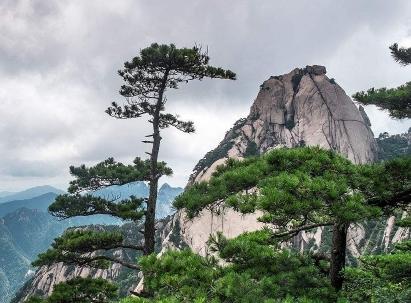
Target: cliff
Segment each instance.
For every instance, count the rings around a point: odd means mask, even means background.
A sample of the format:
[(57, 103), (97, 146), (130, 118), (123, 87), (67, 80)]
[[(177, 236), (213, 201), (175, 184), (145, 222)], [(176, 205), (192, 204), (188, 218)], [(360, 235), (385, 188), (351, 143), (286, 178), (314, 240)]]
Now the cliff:
[[(368, 163), (377, 160), (377, 145), (370, 127), (370, 122), (363, 108), (358, 108), (336, 82), (326, 76), (326, 68), (322, 66), (308, 66), (302, 69), (295, 69), (287, 74), (271, 77), (262, 84), (248, 116), (237, 121), (217, 147), (205, 155), (195, 167), (190, 177), (188, 187), (191, 183), (209, 179), (217, 166), (222, 164), (230, 157), (241, 159), (245, 157), (261, 154), (271, 149), (281, 147), (294, 147), (303, 145), (316, 146), (333, 150), (345, 156), (355, 163)], [(178, 211), (170, 222), (170, 230), (174, 233), (178, 230), (179, 245), (186, 245), (202, 255), (208, 254), (206, 242), (210, 234), (220, 231), (228, 237), (234, 237), (244, 232), (260, 229), (263, 225), (257, 221), (259, 213), (243, 215), (223, 206), (216, 204), (211, 207), (203, 210), (198, 217), (188, 221), (184, 211)], [(396, 227), (394, 216), (377, 222), (369, 222), (359, 226), (352, 226), (349, 231), (348, 252), (349, 262), (354, 262), (357, 257), (366, 252), (385, 250), (389, 250), (393, 243), (410, 236), (409, 230)], [(301, 232), (293, 241), (293, 247), (302, 250), (308, 249), (320, 250), (329, 243), (328, 234), (321, 228), (311, 232)], [(174, 243), (167, 238), (163, 243), (163, 249), (175, 247)]]

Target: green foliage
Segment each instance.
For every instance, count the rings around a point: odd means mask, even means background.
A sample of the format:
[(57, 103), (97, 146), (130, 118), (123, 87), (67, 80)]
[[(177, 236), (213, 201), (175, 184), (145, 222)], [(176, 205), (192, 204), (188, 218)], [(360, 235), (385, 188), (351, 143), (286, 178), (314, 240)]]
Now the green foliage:
[(172, 295), (181, 300), (180, 302), (191, 302), (198, 297), (206, 297), (213, 282), (218, 276), (221, 269), (210, 260), (204, 258), (186, 249), (182, 251), (169, 251), (159, 258), (154, 255), (141, 258), (139, 263), (143, 271), (144, 275), (145, 291), (150, 292), (155, 291), (157, 297), (166, 297)]
[[(99, 232), (91, 230), (77, 229), (69, 229), (61, 236), (55, 239), (50, 248), (46, 252), (42, 253), (38, 256), (37, 260), (33, 262), (33, 266), (39, 266), (62, 262), (69, 264), (102, 268), (107, 268), (110, 262), (116, 260), (104, 254), (97, 254), (91, 255), (91, 253), (102, 251), (108, 251), (112, 249), (121, 248), (141, 249), (141, 247), (123, 244), (123, 236), (117, 232)], [(135, 266), (130, 264), (131, 268)]]
[(411, 155), (411, 145), (409, 142), (411, 135), (411, 127), (407, 133), (400, 134), (390, 135), (386, 132), (380, 134), (376, 140), (378, 147), (378, 160), (387, 160), (395, 158), (400, 156)]
[(289, 130), (293, 129), (295, 127), (295, 123), (293, 119), (287, 119), (285, 122), (285, 127)]
[(259, 155), (259, 151), (257, 145), (254, 141), (252, 141), (247, 144), (247, 147), (244, 154), (244, 157), (256, 156)]
[(346, 281), (342, 295), (352, 302), (407, 302), (411, 300), (411, 245), (410, 240), (397, 244), (397, 248), (392, 253), (381, 255), (375, 255), (365, 256), (360, 259), (361, 263), (359, 267), (349, 268), (345, 269), (345, 275)]
[(99, 214), (104, 214), (114, 216), (126, 220), (131, 220), (136, 221), (142, 218), (145, 212), (144, 203), (147, 198), (139, 198), (133, 197), (119, 201), (109, 201), (104, 198), (94, 196), (89, 194), (83, 195), (77, 194), (73, 195), (65, 194), (57, 197), (53, 203), (48, 208), (49, 212), (54, 216), (62, 219), (66, 219), (77, 216), (87, 216)]
[[(164, 110), (165, 99), (163, 94), (168, 89), (178, 89), (181, 83), (186, 83), (192, 80), (200, 80), (204, 78), (214, 78), (235, 80), (236, 76), (232, 71), (209, 65), (209, 57), (207, 53), (202, 51), (200, 47), (186, 48), (178, 48), (173, 44), (168, 45), (153, 43), (152, 45), (141, 50), (139, 56), (134, 57), (131, 61), (125, 63), (123, 69), (118, 72), (123, 79), (125, 84), (121, 86), (120, 93), (124, 97), (128, 98), (129, 102), (123, 106), (113, 102), (106, 112), (113, 117), (124, 119), (141, 117), (143, 115), (157, 116), (160, 129), (172, 126), (184, 132), (190, 133), (194, 131), (193, 121), (180, 121), (176, 115), (159, 113)], [(154, 99), (155, 104), (151, 103)]]
[(394, 118), (402, 119), (411, 117), (411, 82), (409, 82), (396, 88), (386, 89), (388, 88), (382, 88), (378, 89), (372, 88), (366, 92), (362, 91), (357, 93), (353, 95), (353, 98), (364, 105), (375, 105), (381, 109), (388, 110), (390, 116)]
[[(70, 181), (70, 185), (68, 189), (69, 193), (74, 194), (86, 191), (93, 191), (105, 187), (115, 185), (122, 185), (137, 181), (150, 181), (150, 160), (142, 160), (138, 157), (136, 157), (132, 165), (125, 165), (115, 161), (112, 157), (91, 167), (86, 167), (84, 164), (78, 167), (70, 166), (70, 174), (76, 178), (72, 181)], [(169, 176), (172, 174), (172, 170), (166, 166), (166, 162), (157, 162), (159, 177), (164, 175)]]
[[(298, 227), (302, 224), (333, 222), (337, 219), (344, 222), (351, 222), (379, 215), (379, 209), (366, 203), (369, 199), (380, 197), (388, 198), (396, 193), (410, 188), (410, 176), (407, 170), (410, 166), (411, 159), (389, 161), (382, 164), (366, 165), (354, 165), (348, 160), (332, 152), (310, 147), (289, 149), (276, 149), (258, 158), (252, 158), (241, 161), (229, 160), (224, 167), (220, 167), (208, 183), (204, 182), (196, 184), (189, 188), (175, 200), (174, 206), (178, 208), (185, 208), (189, 216), (194, 217), (205, 207), (215, 202), (223, 199), (227, 205), (246, 213), (259, 209), (265, 213), (260, 219), (264, 222), (272, 223), (284, 228)], [(259, 194), (253, 194), (246, 191), (256, 188)], [(383, 178), (376, 178), (384, 174)]]
[(108, 303), (117, 298), (117, 287), (106, 280), (100, 278), (96, 279), (86, 278), (76, 278), (56, 285), (52, 294), (47, 299), (43, 299), (36, 297), (31, 298), (25, 302), (32, 303), (91, 303), (89, 302)]
[[(330, 278), (336, 290), (340, 290), (342, 283), (341, 272), (345, 264), (346, 254), (347, 228), (352, 223), (379, 217), (384, 209), (392, 210), (409, 203), (411, 196), (411, 158), (397, 159), (377, 164), (357, 165), (331, 151), (325, 151), (315, 146), (289, 149), (276, 149), (258, 158), (249, 158), (242, 161), (229, 160), (224, 167), (219, 167), (209, 182), (194, 184), (175, 200), (174, 206), (185, 209), (189, 217), (194, 217), (205, 207), (212, 205), (218, 201), (243, 213), (262, 212), (259, 221), (274, 225), (276, 230), (271, 237), (272, 244), (289, 240), (303, 230), (308, 230), (322, 226), (333, 226), (332, 237)], [(247, 254), (244, 259), (253, 257)]]
[(389, 48), (391, 51), (391, 55), (393, 56), (394, 60), (401, 64), (405, 66), (406, 65), (411, 64), (411, 48), (407, 48), (399, 47), (397, 43), (392, 44)]
[(298, 254), (290, 251), (274, 249), (269, 243), (271, 233), (267, 230), (253, 233), (248, 233), (231, 240), (226, 239), (220, 234), (217, 239), (210, 239), (211, 248), (226, 262), (226, 266), (219, 266), (212, 257), (204, 258), (188, 250), (178, 251), (169, 251), (158, 258), (154, 255), (142, 258), (139, 263), (143, 269), (147, 291), (155, 296), (152, 300), (130, 300), (125, 302), (264, 302), (315, 302), (316, 298), (321, 298), (321, 302), (333, 302), (335, 295), (329, 283), (326, 275), (311, 256)]

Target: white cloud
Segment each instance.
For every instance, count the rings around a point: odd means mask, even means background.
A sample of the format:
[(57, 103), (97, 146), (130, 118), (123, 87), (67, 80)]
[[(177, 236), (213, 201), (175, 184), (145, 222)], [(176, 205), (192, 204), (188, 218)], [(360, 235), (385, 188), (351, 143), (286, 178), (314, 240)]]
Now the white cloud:
[[(196, 123), (197, 133), (189, 135), (168, 129), (163, 136), (161, 156), (174, 170), (174, 176), (169, 183), (183, 186), (194, 165), (206, 152), (215, 147), (236, 119), (246, 115), (261, 83), (271, 75), (285, 73), (296, 67), (314, 63), (326, 65), (330, 76), (335, 78), (349, 94), (374, 86), (395, 86), (409, 80), (409, 69), (400, 67), (390, 58), (387, 45), (396, 41), (408, 43), (410, 36), (410, 3), (406, 0), (372, 0), (335, 2), (326, 0), (312, 1), (304, 0), (293, 3), (286, 1), (182, 1), (137, 1), (127, 0), (109, 1), (5, 0), (0, 3), (0, 115), (0, 188), (12, 190), (46, 183), (64, 188), (69, 178), (68, 165), (84, 163), (93, 164), (111, 155), (125, 162), (143, 154), (147, 147), (139, 141), (150, 131), (144, 120), (118, 121), (103, 114), (110, 101), (122, 99), (116, 94), (121, 83), (116, 71), (142, 48), (153, 42), (175, 43), (179, 46), (190, 46), (197, 42), (208, 46), (212, 64), (232, 69), (238, 73), (238, 81), (208, 80), (189, 84), (168, 95), (170, 111)], [(410, 123), (390, 120), (387, 115), (372, 108), (367, 108), (375, 133), (385, 130), (397, 132), (407, 129)]]

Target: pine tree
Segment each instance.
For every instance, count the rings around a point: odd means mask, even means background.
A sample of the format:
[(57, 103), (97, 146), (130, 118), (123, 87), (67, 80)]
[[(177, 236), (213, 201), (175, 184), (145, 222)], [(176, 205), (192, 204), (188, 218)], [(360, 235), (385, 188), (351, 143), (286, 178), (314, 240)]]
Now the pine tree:
[(96, 279), (86, 278), (74, 278), (74, 279), (57, 284), (54, 289), (52, 294), (46, 299), (42, 299), (37, 297), (33, 297), (28, 300), (27, 303), (103, 303), (113, 302), (112, 300), (118, 298), (117, 287), (111, 283), (101, 278)]
[[(54, 216), (60, 219), (67, 219), (80, 216), (107, 215), (126, 221), (133, 221), (137, 227), (145, 217), (148, 198), (139, 198), (132, 196), (123, 200), (115, 196), (103, 196), (94, 194), (98, 190), (115, 185), (123, 185), (139, 181), (148, 181), (150, 177), (150, 161), (141, 159), (137, 157), (131, 165), (125, 165), (110, 158), (91, 167), (83, 165), (78, 167), (70, 166), (70, 174), (76, 178), (69, 183), (68, 194), (59, 195), (49, 207), (49, 212)], [(61, 236), (55, 239), (50, 249), (44, 253), (41, 253), (33, 264), (35, 266), (47, 265), (60, 262), (67, 264), (105, 268), (112, 262), (114, 262), (135, 270), (140, 269), (136, 264), (127, 262), (120, 257), (115, 257), (110, 254), (114, 249), (122, 248), (137, 251), (144, 251), (144, 246), (137, 243), (127, 243), (120, 231), (103, 231), (93, 226), (86, 227), (69, 229)], [(172, 170), (163, 162), (158, 162), (157, 167), (158, 176), (172, 175)]]
[(411, 64), (411, 48), (407, 48), (399, 47), (397, 43), (395, 43), (388, 48), (391, 50), (391, 54), (396, 62), (397, 62), (405, 66)]
[(165, 113), (166, 93), (167, 89), (178, 89), (180, 84), (195, 80), (201, 80), (205, 78), (214, 78), (235, 80), (236, 75), (232, 71), (214, 67), (209, 65), (209, 57), (207, 52), (203, 52), (201, 48), (196, 46), (192, 48), (178, 48), (174, 45), (160, 45), (155, 43), (148, 47), (141, 50), (139, 56), (134, 57), (131, 61), (125, 63), (123, 69), (118, 72), (124, 81), (119, 93), (126, 98), (126, 103), (122, 106), (114, 102), (106, 111), (110, 116), (120, 119), (126, 119), (139, 118), (145, 115), (149, 116), (149, 121), (152, 125), (152, 133), (146, 136), (148, 139), (142, 142), (152, 145), (151, 151), (146, 153), (150, 156), (148, 180), (149, 184), (149, 194), (145, 216), (144, 239), (144, 254), (154, 253), (155, 214), (157, 195), (158, 181), (161, 175), (157, 163), (162, 138), (160, 133), (162, 129), (173, 127), (188, 134), (194, 132), (193, 122), (180, 120), (177, 114)]
[[(388, 110), (390, 117), (395, 118), (402, 119), (411, 117), (411, 82), (407, 82), (407, 83), (396, 88), (386, 89), (388, 88), (382, 88), (378, 89), (372, 88), (368, 90), (359, 92), (353, 95), (354, 99), (364, 105), (375, 105), (381, 109)], [(391, 51), (391, 54), (395, 61), (404, 66), (411, 64), (411, 48), (404, 48), (400, 47), (395, 43), (389, 47)]]
[(377, 164), (357, 165), (331, 151), (305, 147), (307, 148), (281, 149), (272, 151), (258, 158), (246, 159), (242, 161), (228, 160), (226, 165), (219, 168), (210, 181), (194, 184), (175, 200), (175, 207), (185, 209), (189, 217), (194, 217), (203, 209), (219, 201), (243, 213), (250, 213), (260, 210), (263, 214), (258, 220), (274, 226), (271, 238), (273, 244), (290, 240), (300, 232), (320, 227), (330, 227), (332, 235), (332, 246), (329, 251), (330, 263), (329, 273), (331, 284), (337, 290), (341, 289), (343, 281), (342, 271), (345, 265), (347, 236), (347, 231), (350, 224), (378, 217), (385, 211), (391, 211), (399, 207), (407, 206), (411, 200), (411, 158), (397, 159)]
[[(106, 111), (110, 116), (120, 119), (138, 118), (147, 115), (154, 131), (142, 142), (152, 144), (151, 152), (147, 152), (149, 159), (143, 160), (137, 156), (132, 165), (125, 165), (110, 158), (92, 167), (81, 166), (77, 167), (71, 166), (69, 171), (74, 178), (70, 183), (67, 194), (60, 195), (49, 207), (49, 212), (60, 220), (80, 216), (109, 215), (124, 220), (132, 221), (137, 225), (143, 220), (144, 243), (128, 243), (119, 231), (102, 231), (95, 227), (84, 227), (67, 230), (62, 236), (55, 239), (50, 249), (39, 255), (33, 266), (39, 266), (62, 262), (66, 264), (104, 268), (114, 262), (135, 270), (140, 270), (139, 266), (111, 253), (118, 248), (144, 252), (145, 256), (154, 252), (155, 238), (155, 215), (158, 185), (158, 180), (163, 176), (171, 176), (172, 170), (163, 162), (157, 162), (161, 140), (160, 131), (171, 126), (185, 133), (194, 133), (193, 122), (180, 120), (178, 116), (165, 112), (166, 94), (167, 89), (177, 89), (181, 83), (186, 83), (192, 80), (205, 78), (236, 79), (233, 72), (210, 66), (208, 54), (198, 47), (177, 49), (174, 45), (164, 45), (152, 44), (151, 46), (141, 50), (140, 55), (125, 63), (124, 68), (118, 72), (125, 82), (119, 93), (126, 98), (126, 104), (121, 106), (114, 102)], [(133, 196), (121, 200), (117, 197), (104, 197), (94, 194), (98, 190), (115, 185), (124, 185), (138, 181), (149, 182), (149, 198), (138, 198)], [(93, 281), (79, 281), (74, 282), (88, 283)], [(61, 288), (67, 287), (65, 283)]]

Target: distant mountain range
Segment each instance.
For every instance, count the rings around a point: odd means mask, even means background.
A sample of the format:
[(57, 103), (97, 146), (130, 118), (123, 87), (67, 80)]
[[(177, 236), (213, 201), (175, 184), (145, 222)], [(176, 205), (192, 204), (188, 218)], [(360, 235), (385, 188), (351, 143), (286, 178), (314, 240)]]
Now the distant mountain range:
[[(81, 217), (60, 221), (47, 213), (47, 208), (55, 199), (58, 195), (65, 192), (50, 186), (39, 186), (18, 193), (4, 192), (0, 193), (0, 295), (0, 302), (9, 302), (15, 293), (34, 272), (31, 263), (39, 253), (47, 250), (53, 239), (59, 236), (68, 227), (92, 224), (118, 225), (124, 222), (112, 217), (104, 216)], [(139, 197), (144, 197), (148, 195), (148, 186), (142, 182), (137, 182), (126, 185), (106, 188), (95, 193), (96, 195), (106, 197), (115, 197), (119, 199), (125, 199), (132, 195)], [(172, 213), (171, 203), (177, 195), (184, 190), (179, 187), (174, 188), (167, 184), (163, 184), (159, 189), (157, 218), (163, 218)]]
[(0, 218), (20, 208), (35, 209), (40, 211), (47, 212), (47, 209), (50, 204), (53, 203), (58, 194), (52, 192), (48, 192), (39, 196), (27, 199), (10, 201), (0, 204)]
[(22, 200), (34, 198), (48, 193), (61, 194), (65, 193), (64, 192), (64, 191), (48, 185), (44, 185), (46, 186), (41, 186), (33, 187), (23, 191), (19, 192), (12, 192), (4, 191), (0, 192), (0, 203), (3, 203), (11, 201)]
[(8, 302), (19, 288), (27, 279), (33, 271), (31, 267), (31, 263), (40, 252), (44, 251), (49, 247), (52, 240), (64, 231), (69, 226), (68, 222), (58, 221), (47, 213), (42, 211), (25, 208), (20, 208), (0, 219), (0, 302)]

